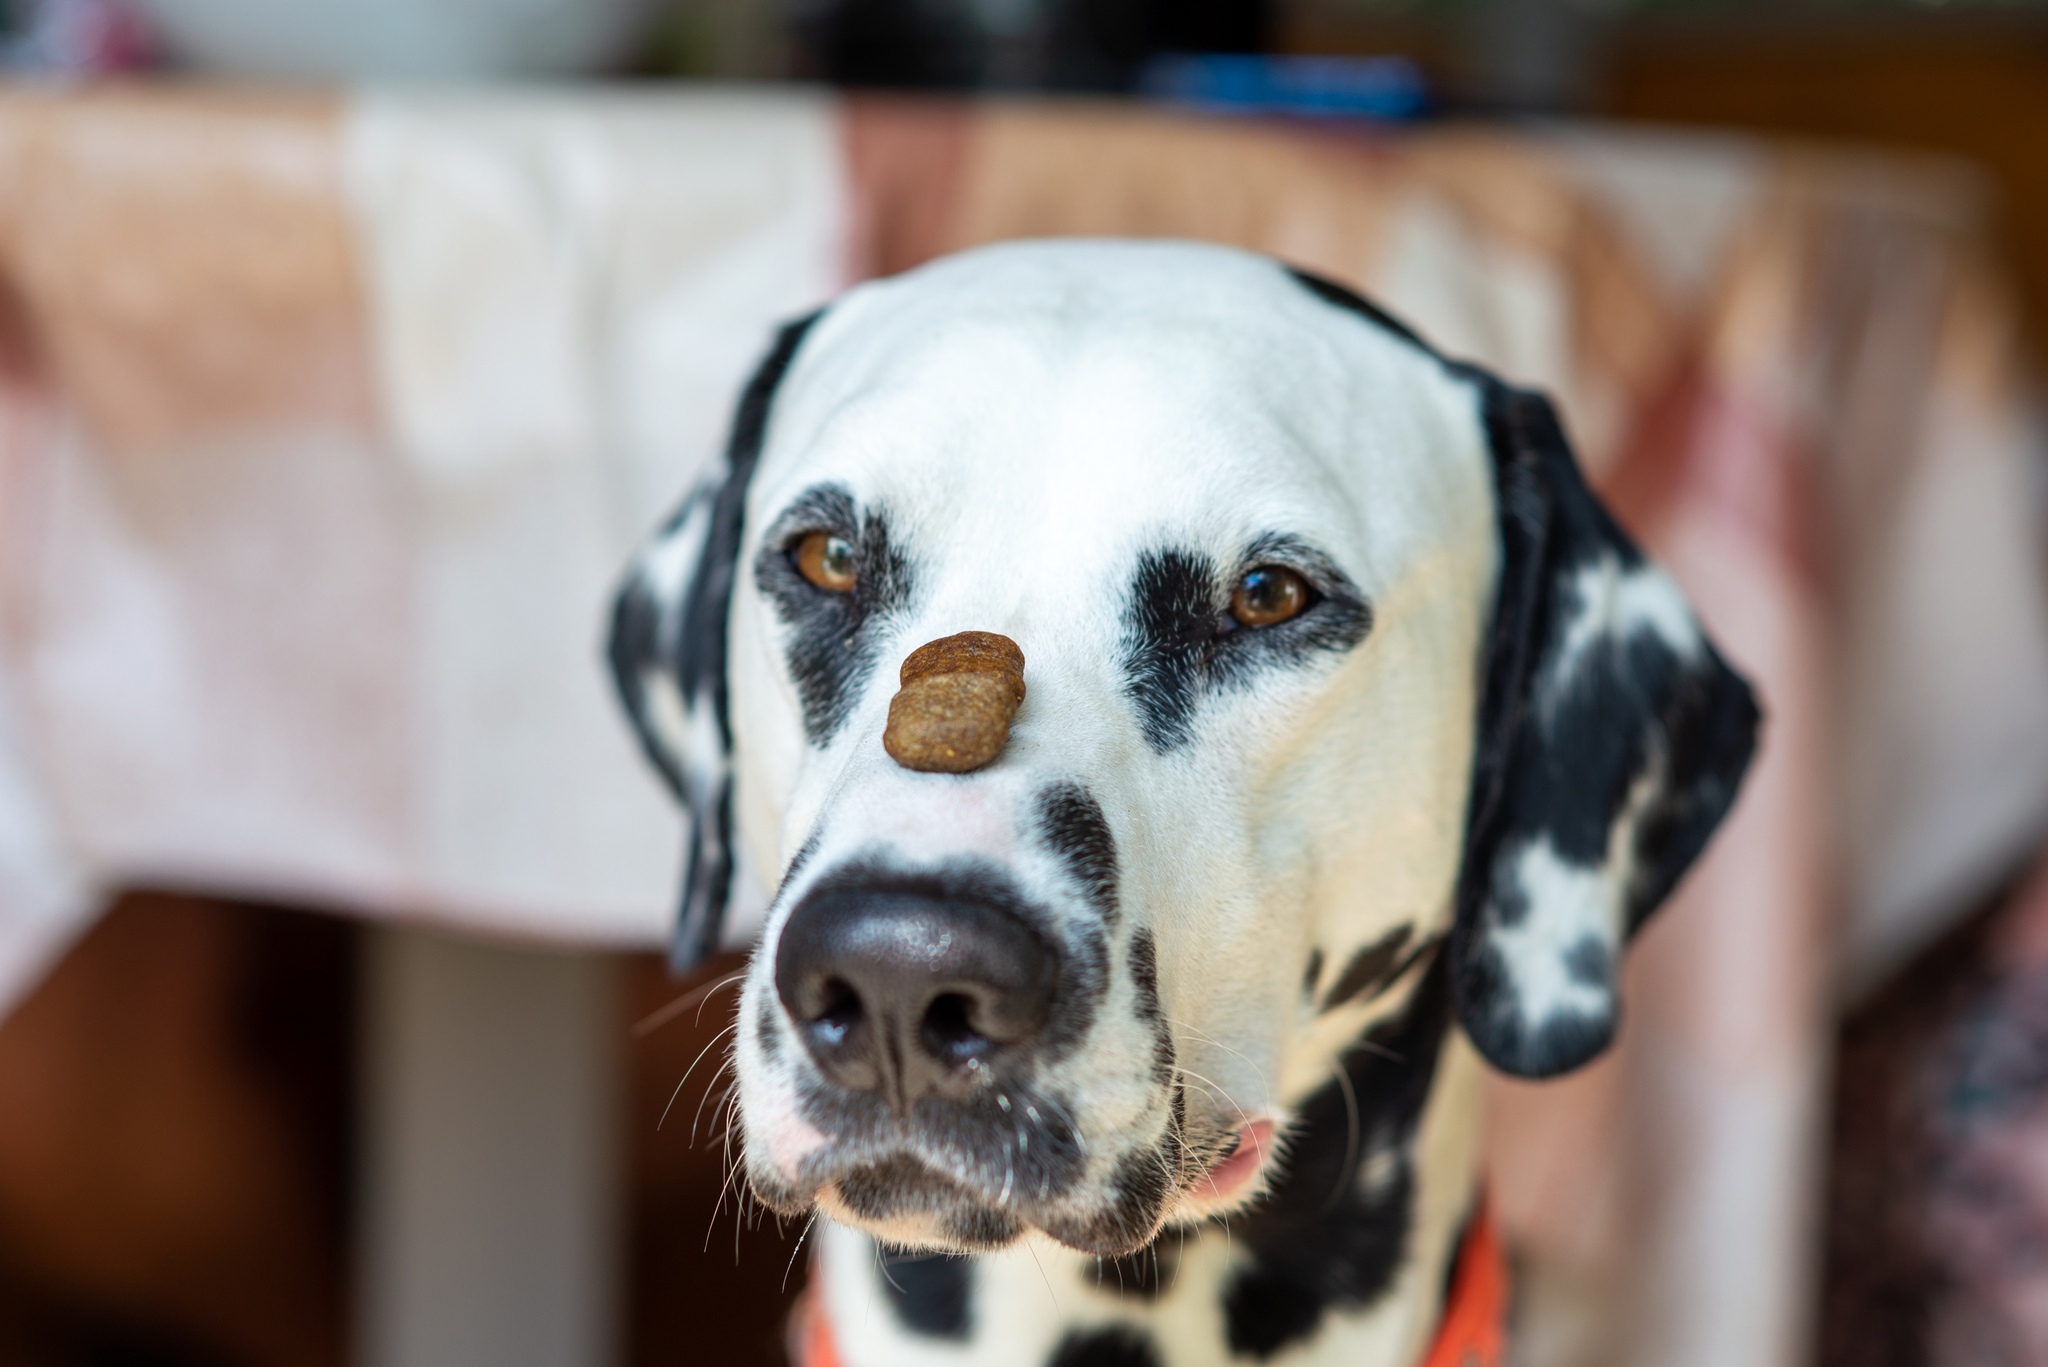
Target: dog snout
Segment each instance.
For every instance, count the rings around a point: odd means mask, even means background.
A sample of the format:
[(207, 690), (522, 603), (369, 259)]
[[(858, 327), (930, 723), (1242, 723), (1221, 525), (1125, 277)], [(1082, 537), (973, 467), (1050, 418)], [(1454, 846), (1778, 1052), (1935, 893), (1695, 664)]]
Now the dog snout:
[(928, 1095), (960, 1095), (974, 1087), (987, 1068), (1027, 1047), (1045, 1026), (1052, 1007), (1058, 967), (1054, 950), (1015, 912), (970, 894), (877, 883), (820, 889), (795, 908), (779, 939), (775, 976), (777, 993), (825, 1078), (848, 1091), (878, 1094), (900, 1115)]

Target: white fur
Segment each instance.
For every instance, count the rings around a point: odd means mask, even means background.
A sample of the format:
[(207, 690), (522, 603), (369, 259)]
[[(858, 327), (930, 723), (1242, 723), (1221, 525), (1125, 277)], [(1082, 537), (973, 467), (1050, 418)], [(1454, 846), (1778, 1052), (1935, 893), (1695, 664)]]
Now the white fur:
[[(1560, 857), (1546, 836), (1527, 843), (1514, 862), (1513, 873), (1525, 913), (1517, 923), (1496, 927), (1490, 937), (1516, 983), (1512, 999), (1523, 1016), (1524, 1027), (1534, 1031), (1556, 1018), (1574, 1016), (1603, 1019), (1612, 1012), (1612, 995), (1605, 987), (1586, 984), (1571, 975), (1567, 956), (1593, 933), (1611, 956), (1620, 943), (1620, 917), (1625, 887), (1607, 867), (1576, 864)], [(1602, 915), (1590, 930), (1584, 910), (1597, 907)]]
[(1635, 839), (1643, 813), (1663, 783), (1666, 765), (1662, 753), (1653, 753), (1651, 762), (1632, 784), (1627, 798), (1611, 826), (1600, 862), (1588, 866), (1562, 858), (1546, 835), (1528, 841), (1510, 864), (1523, 913), (1518, 923), (1493, 925), (1488, 937), (1515, 985), (1507, 997), (1521, 1016), (1524, 1030), (1535, 1034), (1557, 1019), (1570, 1017), (1607, 1021), (1617, 1010), (1611, 986), (1588, 984), (1571, 975), (1568, 957), (1590, 936), (1599, 940), (1611, 962), (1618, 959), (1626, 933), (1625, 915), (1636, 872)]
[(1546, 697), (1564, 692), (1584, 664), (1589, 650), (1602, 640), (1625, 641), (1634, 634), (1647, 631), (1662, 641), (1684, 662), (1700, 658), (1704, 644), (1697, 622), (1680, 590), (1663, 570), (1647, 562), (1625, 571), (1616, 555), (1605, 554), (1580, 567), (1570, 579), (1574, 608), (1545, 684)]

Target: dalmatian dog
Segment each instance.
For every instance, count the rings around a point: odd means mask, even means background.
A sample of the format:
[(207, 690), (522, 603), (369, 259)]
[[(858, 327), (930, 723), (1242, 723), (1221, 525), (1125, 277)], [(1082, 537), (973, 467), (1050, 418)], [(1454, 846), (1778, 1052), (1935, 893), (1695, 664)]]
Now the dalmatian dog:
[[(1481, 1069), (1540, 1079), (1583, 1065), (1615, 1036), (1622, 947), (1685, 873), (1728, 808), (1752, 752), (1759, 712), (1665, 573), (1645, 559), (1587, 490), (1550, 404), (1434, 349), (1357, 295), (1258, 255), (1193, 243), (1069, 240), (986, 247), (858, 288), (782, 332), (745, 392), (722, 466), (641, 549), (615, 602), (609, 660), (646, 754), (691, 815), (676, 958), (687, 965), (717, 944), (741, 861), (775, 887), (744, 984), (735, 1047), (746, 1180), (763, 1206), (815, 1221), (814, 1306), (846, 1366), (1197, 1367), (1238, 1361), (1412, 1367), (1436, 1340), (1450, 1276), (1478, 1208)], [(901, 763), (885, 740), (907, 656), (963, 632), (987, 633), (1023, 659), (1020, 699), (990, 761), (949, 773)]]

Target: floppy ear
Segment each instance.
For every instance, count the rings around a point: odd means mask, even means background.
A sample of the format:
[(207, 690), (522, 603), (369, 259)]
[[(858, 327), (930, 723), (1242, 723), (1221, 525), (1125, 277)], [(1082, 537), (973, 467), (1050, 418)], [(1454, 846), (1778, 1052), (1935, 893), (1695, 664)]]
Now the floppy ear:
[(1609, 1045), (1619, 1021), (1617, 974), (1623, 943), (1669, 894), (1729, 808), (1753, 751), (1759, 713), (1748, 686), (1716, 653), (1673, 581), (1638, 550), (1586, 488), (1551, 405), (1472, 369), (1457, 367), (1476, 382), (1496, 466), (1502, 557), (1493, 624), (1484, 660), (1483, 694), (1451, 958), (1460, 1023), (1495, 1067), (1521, 1077), (1548, 1077), (1580, 1066)]
[(727, 625), (747, 489), (762, 446), (774, 393), (817, 313), (784, 327), (743, 393), (723, 461), (637, 553), (614, 600), (608, 651), (614, 683), (647, 756), (683, 804), (690, 818), (683, 886), (670, 957), (676, 969), (691, 967), (716, 949), (732, 886), (732, 744), (727, 681)]

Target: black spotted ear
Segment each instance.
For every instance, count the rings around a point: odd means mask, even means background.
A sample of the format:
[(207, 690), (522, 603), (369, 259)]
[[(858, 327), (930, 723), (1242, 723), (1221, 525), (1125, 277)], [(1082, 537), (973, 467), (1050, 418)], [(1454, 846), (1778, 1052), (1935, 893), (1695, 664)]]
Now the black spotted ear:
[(1458, 1010), (1467, 1035), (1494, 1066), (1519, 1077), (1548, 1077), (1580, 1066), (1607, 1048), (1619, 1023), (1618, 972), (1623, 943), (1671, 892), (1729, 808), (1753, 751), (1759, 714), (1749, 686), (1717, 654), (1674, 582), (1638, 550), (1588, 490), (1549, 403), (1469, 370), (1478, 388), (1496, 466), (1502, 559), (1494, 618), (1486, 653), (1466, 848), (1450, 949)]
[(636, 554), (615, 597), (607, 652), (614, 682), (646, 755), (683, 804), (690, 818), (681, 902), (671, 947), (671, 962), (679, 969), (692, 966), (717, 949), (732, 883), (732, 746), (727, 677), (727, 625), (747, 489), (760, 452), (775, 391), (812, 323), (816, 314), (785, 326), (743, 393), (722, 464)]

